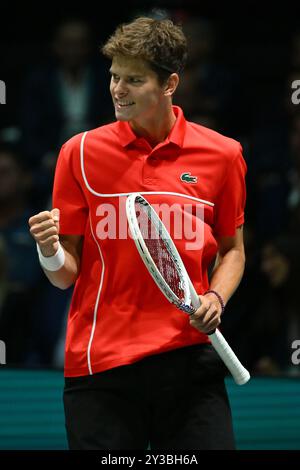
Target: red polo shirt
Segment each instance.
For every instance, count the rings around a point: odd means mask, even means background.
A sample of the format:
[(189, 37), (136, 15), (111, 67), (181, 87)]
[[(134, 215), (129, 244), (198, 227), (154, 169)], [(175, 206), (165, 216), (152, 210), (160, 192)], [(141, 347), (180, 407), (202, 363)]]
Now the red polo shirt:
[[(171, 208), (170, 230), (197, 291), (202, 294), (208, 287), (207, 268), (217, 252), (216, 236), (234, 236), (236, 227), (244, 222), (245, 188), (244, 180), (246, 169), (239, 143), (205, 127), (186, 121), (180, 108), (173, 106), (177, 118), (175, 124), (165, 141), (152, 148), (146, 140), (135, 135), (127, 122), (115, 122), (75, 136), (63, 145), (58, 160), (54, 182), (53, 205), (61, 210), (60, 234), (78, 234), (84, 237), (80, 274), (76, 282), (68, 319), (66, 343), (65, 376), (77, 376), (90, 374), (137, 361), (146, 356), (190, 345), (208, 341), (208, 337), (190, 326), (188, 316), (169, 303), (158, 289), (139, 256), (133, 241), (128, 235), (125, 208), (126, 196), (133, 192), (141, 192), (148, 201), (161, 209)], [(184, 224), (190, 228), (185, 232)]]

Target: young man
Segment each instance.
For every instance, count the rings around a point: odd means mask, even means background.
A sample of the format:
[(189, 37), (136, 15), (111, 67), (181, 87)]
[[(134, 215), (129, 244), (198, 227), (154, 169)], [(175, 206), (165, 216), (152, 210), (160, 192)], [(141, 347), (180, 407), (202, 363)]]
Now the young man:
[[(112, 60), (110, 88), (117, 122), (75, 136), (62, 147), (56, 169), (52, 211), (39, 213), (29, 220), (30, 230), (37, 243), (41, 263), (50, 282), (62, 289), (76, 283), (69, 315), (66, 344), (64, 400), (69, 449), (146, 449), (150, 442), (151, 449), (233, 449), (234, 445), (230, 410), (224, 384), (225, 367), (211, 346), (207, 334), (219, 325), (223, 307), (238, 286), (244, 270), (243, 225), (245, 197), (245, 166), (239, 143), (201, 126), (186, 121), (181, 109), (171, 104), (186, 57), (186, 39), (181, 29), (169, 20), (156, 20), (143, 17), (119, 27), (103, 48), (103, 53)], [(203, 237), (188, 250), (183, 236), (176, 243), (203, 304), (190, 318), (170, 304), (159, 291), (142, 262), (132, 240), (127, 233), (125, 208), (126, 196), (133, 192), (140, 192), (152, 203), (176, 208), (177, 212), (189, 212), (189, 221), (197, 225)], [(216, 263), (209, 283), (206, 269), (217, 254)], [(198, 205), (202, 212), (199, 218)]]

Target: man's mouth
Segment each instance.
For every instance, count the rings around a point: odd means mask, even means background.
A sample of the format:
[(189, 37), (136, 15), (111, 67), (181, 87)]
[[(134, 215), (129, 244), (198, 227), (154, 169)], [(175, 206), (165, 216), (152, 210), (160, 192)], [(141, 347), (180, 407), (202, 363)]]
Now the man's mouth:
[(117, 108), (122, 109), (129, 107), (135, 104), (134, 102), (128, 101), (117, 101), (116, 104)]

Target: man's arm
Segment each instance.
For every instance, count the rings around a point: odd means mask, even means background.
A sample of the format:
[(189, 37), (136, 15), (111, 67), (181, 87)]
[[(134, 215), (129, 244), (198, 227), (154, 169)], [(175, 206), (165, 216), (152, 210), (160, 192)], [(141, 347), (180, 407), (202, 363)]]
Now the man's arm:
[(226, 304), (237, 288), (243, 276), (245, 264), (245, 255), (243, 237), (243, 225), (237, 228), (235, 237), (221, 237), (218, 241), (219, 248), (214, 268), (212, 274), (210, 285), (210, 289), (217, 291), (221, 296)]
[[(218, 239), (219, 248), (215, 265), (213, 270), (209, 290), (215, 290), (221, 296), (225, 304), (226, 304), (237, 288), (243, 276), (245, 263), (245, 255), (243, 237), (243, 225), (237, 228), (235, 236), (231, 237), (222, 237)], [(190, 324), (203, 332), (207, 333), (214, 330), (220, 324), (221, 320), (222, 307), (216, 295), (212, 293), (210, 293), (203, 296), (199, 296), (201, 302), (201, 306), (194, 315), (190, 316)]]
[(80, 263), (83, 241), (83, 236), (77, 235), (60, 235), (59, 238), (65, 254), (65, 261), (63, 267), (57, 271), (49, 271), (43, 268), (45, 274), (51, 283), (55, 286), (61, 289), (66, 289), (75, 283), (80, 271)]
[(83, 236), (79, 235), (59, 235), (59, 209), (54, 209), (51, 211), (44, 211), (34, 216), (29, 219), (30, 232), (38, 245), (43, 256), (47, 258), (53, 256), (57, 253), (60, 243), (64, 251), (64, 255), (65, 259), (62, 267), (54, 272), (43, 268), (46, 276), (53, 285), (61, 289), (66, 289), (72, 285), (76, 280), (80, 271), (80, 263), (83, 241)]

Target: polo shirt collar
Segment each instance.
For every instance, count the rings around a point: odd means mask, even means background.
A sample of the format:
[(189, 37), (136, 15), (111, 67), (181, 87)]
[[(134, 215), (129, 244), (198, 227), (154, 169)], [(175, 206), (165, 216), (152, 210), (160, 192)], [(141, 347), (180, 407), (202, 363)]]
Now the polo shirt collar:
[[(186, 126), (186, 121), (181, 108), (176, 105), (172, 106), (176, 119), (175, 123), (173, 127), (170, 132), (169, 136), (163, 141), (166, 143), (172, 142), (179, 147), (183, 146), (185, 132)], [(125, 147), (137, 140), (139, 138), (133, 131), (130, 126), (128, 121), (117, 121), (118, 131), (120, 141), (122, 146)]]

